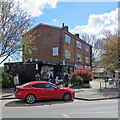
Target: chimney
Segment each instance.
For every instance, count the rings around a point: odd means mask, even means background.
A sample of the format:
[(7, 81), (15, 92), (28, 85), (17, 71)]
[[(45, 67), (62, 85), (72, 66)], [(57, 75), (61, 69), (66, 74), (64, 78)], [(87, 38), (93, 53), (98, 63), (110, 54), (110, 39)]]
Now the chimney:
[(62, 25), (62, 29), (68, 32), (68, 26), (64, 26), (64, 22)]
[(78, 33), (74, 35), (77, 36), (75, 37), (79, 38), (79, 34)]
[(64, 23), (62, 23), (62, 27), (64, 28)]

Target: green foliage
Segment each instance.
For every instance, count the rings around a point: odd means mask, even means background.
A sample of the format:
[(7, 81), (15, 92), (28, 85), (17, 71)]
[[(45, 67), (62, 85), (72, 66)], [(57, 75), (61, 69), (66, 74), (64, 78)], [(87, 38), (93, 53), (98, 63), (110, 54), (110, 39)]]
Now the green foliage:
[(78, 74), (73, 74), (71, 80), (71, 84), (74, 86), (81, 86), (83, 83), (83, 78)]
[(14, 86), (14, 75), (13, 77), (12, 73), (8, 73), (3, 70), (2, 73), (2, 88), (10, 88)]

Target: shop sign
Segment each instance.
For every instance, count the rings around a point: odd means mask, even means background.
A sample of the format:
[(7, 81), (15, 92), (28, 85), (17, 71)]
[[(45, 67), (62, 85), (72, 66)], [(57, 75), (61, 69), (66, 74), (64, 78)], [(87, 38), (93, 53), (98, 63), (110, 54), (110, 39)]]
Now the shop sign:
[(38, 70), (38, 64), (36, 64), (36, 70)]
[(65, 65), (65, 60), (63, 60), (63, 65)]

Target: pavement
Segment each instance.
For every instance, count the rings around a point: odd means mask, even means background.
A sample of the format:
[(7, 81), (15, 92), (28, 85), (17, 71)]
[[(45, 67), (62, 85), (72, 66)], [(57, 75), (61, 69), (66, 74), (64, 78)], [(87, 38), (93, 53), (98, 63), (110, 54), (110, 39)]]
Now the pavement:
[[(89, 84), (91, 84), (91, 88), (87, 88), (75, 89), (75, 99), (82, 100), (90, 101), (99, 100), (111, 99), (115, 99), (120, 98), (119, 94), (120, 88), (115, 89), (117, 88), (114, 86), (109, 86), (108, 84), (106, 90), (105, 87), (105, 82), (104, 84), (103, 80), (94, 80)], [(3, 93), (0, 96), (0, 100), (12, 99), (16, 99), (14, 93), (14, 88), (4, 88), (3, 90), (2, 88), (0, 93)], [(101, 91), (100, 88), (100, 82), (102, 83), (101, 86)]]

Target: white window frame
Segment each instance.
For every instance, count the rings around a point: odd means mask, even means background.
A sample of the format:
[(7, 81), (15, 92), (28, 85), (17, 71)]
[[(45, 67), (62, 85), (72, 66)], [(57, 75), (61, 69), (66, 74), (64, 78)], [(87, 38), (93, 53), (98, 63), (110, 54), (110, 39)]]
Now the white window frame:
[(66, 33), (65, 36), (65, 42), (69, 44), (70, 44), (70, 35), (69, 37)]
[(81, 42), (77, 41), (76, 42), (77, 48), (80, 48), (81, 50)]
[(53, 47), (53, 56), (58, 56), (58, 47)]
[(71, 59), (71, 52), (69, 50), (65, 50), (65, 58), (67, 59)]
[(88, 65), (89, 63), (89, 57), (85, 57), (85, 60)]
[(89, 52), (89, 46), (86, 45), (85, 50), (87, 52)]
[[(81, 59), (81, 55), (79, 54), (77, 54), (77, 61), (79, 62), (83, 61)], [(79, 59), (78, 60), (78, 58), (79, 58)]]

